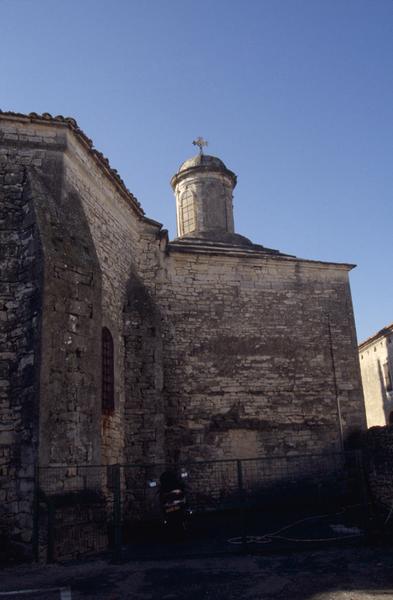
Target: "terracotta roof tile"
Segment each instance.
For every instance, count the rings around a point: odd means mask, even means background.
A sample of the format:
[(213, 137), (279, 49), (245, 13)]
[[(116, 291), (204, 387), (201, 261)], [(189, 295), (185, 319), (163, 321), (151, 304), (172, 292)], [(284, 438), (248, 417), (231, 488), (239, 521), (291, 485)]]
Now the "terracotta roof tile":
[(361, 350), (366, 346), (374, 342), (380, 338), (385, 337), (392, 334), (393, 332), (393, 323), (392, 323), (384, 327), (383, 327), (383, 328), (373, 335), (361, 342), (358, 347), (360, 351)]

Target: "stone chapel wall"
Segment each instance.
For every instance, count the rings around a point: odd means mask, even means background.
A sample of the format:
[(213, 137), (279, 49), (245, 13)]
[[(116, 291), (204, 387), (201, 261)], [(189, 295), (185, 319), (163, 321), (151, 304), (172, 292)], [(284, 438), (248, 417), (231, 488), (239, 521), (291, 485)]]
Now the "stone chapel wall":
[[(0, 474), (1, 480), (0, 539), (4, 525), (14, 541), (31, 542), (33, 533), (33, 500), (36, 466), (40, 466), (40, 489), (47, 494), (61, 494), (78, 488), (78, 481), (59, 465), (124, 462), (124, 436), (130, 449), (127, 460), (146, 460), (142, 452), (149, 451), (151, 461), (162, 455), (163, 428), (159, 397), (161, 392), (159, 326), (149, 295), (144, 292), (149, 308), (143, 310), (143, 322), (130, 321), (123, 336), (123, 321), (128, 317), (127, 306), (135, 306), (133, 280), (156, 276), (160, 225), (143, 217), (143, 211), (135, 211), (127, 194), (89, 153), (89, 146), (78, 139), (65, 122), (17, 116), (1, 118), (0, 188), (1, 200), (0, 243), (2, 280), (0, 287), (1, 316), (0, 397)], [(101, 415), (101, 335), (103, 325), (112, 331), (115, 349), (115, 409), (112, 415)], [(149, 342), (139, 372), (131, 353), (137, 348), (141, 327), (148, 338), (157, 330), (156, 341)], [(150, 387), (151, 369), (155, 382), (146, 407), (140, 387)], [(134, 365), (133, 380), (127, 380), (124, 367), (126, 361)], [(94, 471), (88, 487), (101, 487)], [(124, 349), (127, 336), (129, 349), (126, 357)], [(156, 342), (158, 350), (150, 352)]]
[(364, 414), (356, 350), (356, 341), (347, 273), (347, 268), (278, 257), (237, 256), (232, 253), (190, 252), (171, 247), (167, 264), (168, 281), (158, 288), (157, 298), (163, 318), (164, 368), (168, 456), (180, 459), (245, 458), (254, 456), (339, 451), (341, 447), (340, 425), (337, 407), (339, 400), (344, 438), (355, 430), (364, 428)]
[[(1, 129), (4, 133), (4, 143), (14, 151), (13, 164), (20, 161), (24, 170), (21, 176), (30, 181), (35, 225), (42, 241), (43, 301), (37, 310), (40, 315), (43, 311), (42, 330), (42, 355), (40, 367), (40, 465), (79, 463), (124, 462), (124, 436), (128, 438), (127, 447), (137, 446), (127, 456), (127, 460), (146, 459), (142, 455), (147, 449), (152, 460), (162, 455), (163, 426), (160, 402), (161, 390), (159, 318), (147, 291), (143, 292), (148, 303), (142, 307), (143, 322), (130, 318), (128, 307), (142, 306), (133, 296), (140, 298), (146, 282), (155, 281), (159, 268), (160, 224), (145, 218), (137, 202), (116, 179), (105, 160), (95, 156), (87, 139), (75, 134), (64, 121), (19, 116), (2, 118)], [(114, 342), (115, 376), (115, 411), (101, 416), (101, 327), (109, 328)], [(145, 339), (146, 353), (138, 368), (131, 353), (135, 351), (141, 338)], [(144, 405), (142, 389), (149, 390), (148, 406)], [(128, 377), (124, 364), (133, 365), (132, 377)], [(23, 192), (24, 185), (17, 183)]]
[[(25, 544), (31, 541), (33, 532), (33, 504), (38, 442), (38, 408), (42, 291), (42, 251), (32, 195), (30, 169), (40, 166), (46, 151), (37, 148), (21, 150), (17, 145), (20, 140), (18, 128), (9, 124), (0, 130), (0, 314), (1, 327), (0, 372), (0, 544), (4, 552), (8, 552), (6, 541), (8, 535), (21, 544), (22, 553), (26, 548)], [(31, 132), (29, 139), (25, 136), (24, 142), (34, 142), (37, 132)]]
[[(153, 305), (145, 288), (145, 281), (154, 281), (159, 267), (158, 254), (160, 225), (143, 217), (142, 211), (136, 211), (128, 200), (93, 162), (83, 149), (69, 136), (68, 147), (65, 157), (65, 185), (77, 193), (87, 220), (102, 275), (102, 325), (108, 328), (113, 336), (115, 357), (115, 412), (102, 416), (102, 463), (107, 464), (119, 462), (154, 461), (161, 459), (163, 450), (163, 432), (161, 396), (160, 353), (155, 347), (160, 341)], [(130, 315), (130, 306), (142, 306), (139, 301), (142, 293), (147, 301), (141, 313)], [(141, 353), (141, 345), (147, 348)], [(141, 395), (141, 389), (148, 391)]]
[[(365, 426), (347, 267), (268, 255), (252, 250), (188, 249), (177, 244), (168, 244), (159, 224), (144, 217), (137, 203), (74, 125), (62, 120), (18, 116), (1, 118), (0, 187), (0, 251), (1, 255), (0, 312), (2, 346), (0, 360), (0, 475), (2, 479), (0, 517), (12, 522), (13, 536), (26, 543), (32, 538), (34, 466), (40, 466), (40, 488), (49, 494), (65, 494), (78, 486), (76, 469), (52, 470), (42, 467), (157, 462), (168, 460), (238, 458), (341, 450), (341, 430), (344, 439)], [(102, 327), (110, 329), (114, 344), (115, 410), (102, 414)], [(101, 474), (89, 483), (100, 491)]]

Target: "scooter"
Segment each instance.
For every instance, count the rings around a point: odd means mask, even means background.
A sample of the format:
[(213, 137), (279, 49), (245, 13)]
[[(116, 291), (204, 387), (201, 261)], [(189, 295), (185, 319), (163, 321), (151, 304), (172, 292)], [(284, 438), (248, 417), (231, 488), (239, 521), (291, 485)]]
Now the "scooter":
[(164, 525), (168, 526), (171, 529), (185, 530), (186, 508), (186, 499), (184, 493), (181, 489), (176, 488), (167, 493), (163, 493), (161, 499), (160, 499), (162, 511), (164, 516)]
[(160, 477), (159, 494), (159, 498), (161, 510), (163, 517), (163, 524), (167, 534), (175, 538), (182, 537), (186, 532), (188, 518), (191, 512), (188, 508), (183, 479), (187, 477), (187, 473), (183, 470), (179, 478), (174, 471), (168, 470), (163, 473)]

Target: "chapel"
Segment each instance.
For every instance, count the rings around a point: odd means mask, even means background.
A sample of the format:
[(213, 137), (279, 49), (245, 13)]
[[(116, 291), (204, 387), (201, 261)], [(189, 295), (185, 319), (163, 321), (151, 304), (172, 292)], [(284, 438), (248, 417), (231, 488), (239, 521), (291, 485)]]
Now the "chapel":
[(233, 216), (233, 195), (237, 176), (220, 159), (204, 152), (202, 139), (195, 155), (182, 163), (170, 180), (176, 202), (177, 237), (171, 241), (162, 225), (148, 216), (113, 168), (71, 117), (3, 112), (0, 116), (0, 250), (1, 254), (0, 317), (1, 354), (0, 361), (0, 450), (2, 454), (2, 513), (21, 540), (30, 540), (35, 468), (49, 466), (130, 464), (247, 458), (341, 451), (366, 426), (348, 273), (354, 265), (299, 258), (252, 241), (236, 232)]

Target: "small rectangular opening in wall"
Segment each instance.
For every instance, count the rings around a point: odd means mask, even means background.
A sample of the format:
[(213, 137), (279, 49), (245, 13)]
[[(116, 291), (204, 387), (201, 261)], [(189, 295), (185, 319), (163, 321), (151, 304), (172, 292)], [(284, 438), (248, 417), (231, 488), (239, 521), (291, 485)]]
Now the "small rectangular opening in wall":
[(390, 373), (389, 364), (387, 363), (386, 362), (383, 366), (383, 370), (385, 381), (386, 391), (393, 391), (392, 378)]

